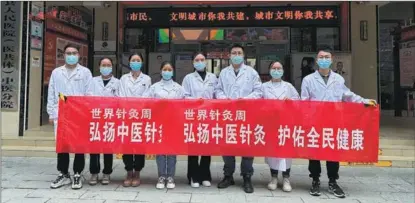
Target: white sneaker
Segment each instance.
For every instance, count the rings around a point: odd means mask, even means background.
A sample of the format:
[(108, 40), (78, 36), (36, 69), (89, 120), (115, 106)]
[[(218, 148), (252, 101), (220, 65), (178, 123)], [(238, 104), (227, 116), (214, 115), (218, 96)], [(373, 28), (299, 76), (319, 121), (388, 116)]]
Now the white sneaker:
[(202, 185), (206, 187), (210, 187), (211, 186), (211, 182), (209, 181), (204, 181), (203, 180)]
[(201, 185), (197, 182), (193, 182), (193, 180), (191, 180), (191, 187), (195, 188), (199, 188), (200, 186)]
[(268, 185), (268, 189), (274, 191), (272, 190), (276, 190), (278, 185), (278, 178), (276, 177), (272, 177), (272, 178)]
[(290, 182), (288, 178), (283, 178), (283, 185), (282, 190), (285, 192), (291, 192), (292, 190), (292, 188)]
[(165, 187), (165, 177), (159, 177), (158, 181), (156, 185), (156, 188), (159, 189), (164, 189)]
[(81, 175), (77, 173), (77, 174), (74, 175), (72, 185), (72, 189), (76, 189), (75, 190), (83, 188), (82, 187), (82, 182)]
[(72, 184), (70, 183), (72, 182), (69, 174), (63, 175), (64, 174), (59, 174), (57, 178), (52, 182), (50, 187), (53, 189), (56, 189), (66, 185)]
[(167, 180), (167, 188), (170, 189), (174, 189), (175, 187), (175, 183), (173, 178), (172, 177), (168, 177)]

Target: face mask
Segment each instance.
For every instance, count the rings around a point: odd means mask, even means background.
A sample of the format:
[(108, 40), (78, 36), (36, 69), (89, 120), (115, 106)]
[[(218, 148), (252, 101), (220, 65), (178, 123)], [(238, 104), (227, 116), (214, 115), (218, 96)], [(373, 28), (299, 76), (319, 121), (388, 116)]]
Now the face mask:
[(232, 57), (231, 55), (231, 60), (232, 64), (236, 64), (237, 65), (241, 64), (244, 60), (243, 56), (237, 55), (233, 55)]
[(203, 71), (205, 69), (206, 65), (204, 62), (197, 62), (193, 63), (194, 67), (197, 71)]
[(140, 70), (142, 66), (142, 62), (130, 62), (130, 66), (131, 70), (136, 71), (140, 71)]
[(70, 65), (74, 65), (78, 63), (79, 57), (76, 55), (66, 55), (65, 60), (66, 63)]
[(163, 79), (166, 80), (170, 80), (171, 79), (173, 75), (173, 71), (162, 71), (162, 73), (161, 74)]
[(103, 76), (107, 76), (111, 74), (112, 70), (112, 67), (100, 67), (100, 72)]
[(320, 67), (318, 68), (324, 69), (328, 69), (330, 66), (332, 62), (331, 59), (318, 59), (317, 62), (318, 66)]
[(274, 79), (280, 79), (283, 75), (284, 71), (281, 69), (279, 70), (275, 69), (271, 69), (270, 72), (271, 77)]

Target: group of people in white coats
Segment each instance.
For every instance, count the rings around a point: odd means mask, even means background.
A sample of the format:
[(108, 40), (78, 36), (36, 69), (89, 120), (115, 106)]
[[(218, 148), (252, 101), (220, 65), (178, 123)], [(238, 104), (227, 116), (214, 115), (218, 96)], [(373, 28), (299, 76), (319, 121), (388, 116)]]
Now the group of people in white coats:
[[(318, 50), (317, 59), (318, 70), (304, 78), (301, 90), (301, 96), (291, 84), (283, 80), (284, 68), (282, 62), (274, 61), (269, 66), (269, 72), (271, 80), (262, 84), (259, 75), (256, 70), (244, 64), (244, 48), (239, 45), (234, 45), (230, 52), (230, 65), (222, 70), (218, 78), (213, 74), (206, 71), (206, 59), (204, 53), (196, 53), (193, 57), (193, 64), (195, 71), (185, 76), (181, 85), (173, 81), (174, 65), (167, 61), (161, 64), (161, 81), (151, 85), (151, 78), (141, 72), (144, 60), (140, 54), (132, 54), (129, 58), (130, 72), (122, 76), (120, 80), (116, 79), (112, 74), (113, 63), (110, 58), (102, 58), (99, 63), (101, 75), (93, 78), (88, 68), (82, 66), (78, 63), (79, 55), (79, 49), (73, 45), (69, 45), (64, 48), (66, 64), (53, 70), (49, 85), (47, 110), (50, 117), (50, 123), (55, 125), (55, 137), (57, 126), (59, 93), (69, 96), (135, 97), (140, 98), (175, 99), (261, 99), (328, 101), (340, 102), (344, 101), (362, 103), (372, 106), (376, 106), (376, 100), (365, 99), (351, 92), (345, 85), (343, 77), (330, 70), (332, 59), (332, 52), (326, 49)], [(72, 189), (78, 189), (82, 188), (81, 174), (85, 165), (85, 158), (83, 154), (76, 154), (73, 166), (74, 175), (72, 180), (68, 171), (69, 165), (69, 154), (59, 153), (57, 159), (57, 169), (60, 174), (51, 184), (51, 188), (58, 188), (72, 183)], [(189, 156), (187, 176), (190, 186), (196, 188), (201, 186), (210, 187), (212, 179), (210, 170), (211, 156)], [(266, 157), (265, 162), (270, 166), (271, 180), (268, 185), (269, 190), (276, 190), (280, 182), (278, 178), (278, 172), (282, 172), (282, 190), (289, 193), (292, 189), (289, 179), (292, 161), (284, 158)], [(157, 189), (175, 189), (176, 155), (157, 155), (156, 160), (158, 171)], [(131, 154), (124, 154), (122, 158), (127, 174), (122, 186), (129, 187), (136, 187), (140, 185), (140, 171), (145, 167), (145, 155)], [(247, 193), (255, 192), (251, 180), (254, 171), (253, 166), (254, 157), (242, 157), (241, 164), (241, 175), (243, 179), (243, 190)], [(339, 168), (339, 162), (328, 162), (327, 167), (329, 182), (329, 192), (342, 199), (346, 195), (337, 183)], [(235, 184), (233, 177), (235, 170), (235, 156), (223, 156), (224, 165), (223, 170), (224, 174), (223, 179), (218, 183), (217, 188), (226, 188)], [(310, 194), (314, 196), (320, 196), (320, 182), (321, 166), (319, 160), (309, 160), (310, 177), (313, 179)], [(99, 154), (90, 154), (90, 185), (95, 185), (99, 182), (100, 162)], [(101, 183), (105, 185), (110, 183), (110, 176), (112, 172), (113, 154), (104, 154), (104, 165)]]

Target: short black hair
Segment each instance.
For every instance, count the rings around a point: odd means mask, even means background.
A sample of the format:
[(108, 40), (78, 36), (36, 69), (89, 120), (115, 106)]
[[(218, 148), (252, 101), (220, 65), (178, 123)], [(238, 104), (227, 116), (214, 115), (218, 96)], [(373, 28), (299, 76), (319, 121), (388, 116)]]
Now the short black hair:
[(230, 51), (231, 53), (232, 49), (237, 48), (241, 48), (244, 53), (244, 49), (242, 45), (238, 44), (234, 44), (231, 48)]
[(143, 57), (141, 53), (134, 53), (132, 54), (131, 54), (128, 60), (130, 63), (130, 61), (132, 57), (137, 55), (137, 57), (138, 55), (143, 63), (144, 61)]
[(165, 61), (161, 63), (160, 70), (163, 69), (164, 66), (168, 64), (173, 68), (173, 71), (175, 69), (173, 65), (170, 61)]
[(194, 52), (192, 58), (192, 62), (196, 57), (196, 56), (200, 54), (204, 56), (206, 59), (206, 56), (204, 52)]
[(63, 51), (65, 52), (68, 48), (73, 48), (77, 50), (79, 53), (79, 46), (78, 46), (74, 44), (70, 43), (65, 46)]
[(162, 56), (160, 55), (158, 55), (157, 58), (162, 58)]
[(278, 62), (279, 63), (280, 63), (282, 67), (284, 66), (282, 62), (279, 60), (274, 60), (276, 61), (272, 61), (269, 65), (268, 69), (270, 70), (273, 65)]
[(101, 65), (102, 61), (106, 59), (108, 59), (111, 63), (112, 66), (113, 64), (113, 62), (111, 58), (107, 57), (102, 57), (99, 62), (99, 65)]
[(319, 47), (317, 50), (317, 54), (322, 51), (325, 52), (332, 54), (333, 51), (330, 47), (326, 46), (321, 46), (323, 47)]

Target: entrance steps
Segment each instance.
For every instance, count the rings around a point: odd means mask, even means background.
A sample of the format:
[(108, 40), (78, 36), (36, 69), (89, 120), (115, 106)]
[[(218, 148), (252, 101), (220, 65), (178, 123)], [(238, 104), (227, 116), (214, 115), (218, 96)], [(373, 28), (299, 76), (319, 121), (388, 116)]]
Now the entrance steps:
[[(411, 139), (406, 139), (380, 138), (379, 160), (378, 163), (355, 163), (341, 162), (341, 166), (365, 166), (388, 167), (396, 167), (415, 168), (415, 140)], [(2, 156), (11, 157), (56, 157), (55, 148), (55, 140), (53, 136), (25, 136), (21, 138), (8, 136), (2, 136)], [(292, 164), (299, 165), (307, 165), (309, 160), (300, 159), (294, 159)], [(222, 162), (222, 157), (216, 156), (212, 158), (212, 162)], [(262, 158), (255, 159), (255, 163), (264, 163), (264, 159)], [(187, 160), (187, 156), (178, 156), (178, 160)], [(148, 155), (146, 159), (154, 159), (154, 156)], [(115, 157), (119, 159), (122, 157), (118, 155)]]

